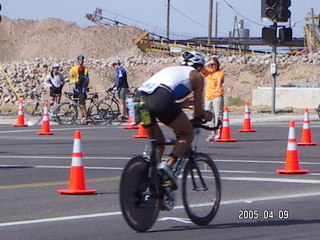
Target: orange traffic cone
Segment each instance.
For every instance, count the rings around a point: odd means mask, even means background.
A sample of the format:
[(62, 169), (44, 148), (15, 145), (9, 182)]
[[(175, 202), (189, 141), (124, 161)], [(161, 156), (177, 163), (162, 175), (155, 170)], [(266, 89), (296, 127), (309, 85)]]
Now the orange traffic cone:
[(138, 134), (136, 135), (131, 136), (134, 138), (147, 138), (149, 137), (147, 132), (143, 124), (139, 124)]
[(231, 136), (229, 124), (228, 110), (228, 106), (226, 106), (224, 107), (223, 120), (223, 125), (221, 131), (221, 135), (219, 139), (213, 140), (216, 142), (234, 142), (238, 141), (236, 139), (232, 139)]
[(285, 169), (280, 170), (276, 170), (278, 173), (283, 174), (303, 174), (309, 172), (308, 170), (300, 170), (299, 165), (299, 159), (295, 134), (295, 121), (291, 120), (290, 123), (289, 133), (288, 140), (286, 156), (286, 162)]
[(86, 189), (85, 176), (85, 172), (83, 164), (83, 154), (81, 150), (81, 131), (77, 130), (74, 135), (74, 143), (72, 157), (72, 165), (70, 171), (69, 189), (61, 189), (56, 191), (62, 194), (92, 194), (98, 191), (96, 190), (88, 190)]
[(130, 116), (128, 118), (128, 122), (126, 126), (123, 127), (123, 129), (138, 129), (139, 127), (135, 124), (133, 122)]
[(238, 129), (238, 132), (256, 132), (256, 130), (251, 128), (251, 120), (250, 115), (251, 113), (249, 107), (249, 102), (246, 102), (245, 111), (244, 119), (243, 123), (243, 127), (242, 129)]
[(53, 132), (50, 131), (50, 123), (48, 113), (47, 107), (48, 109), (48, 105), (47, 101), (44, 105), (44, 110), (42, 122), (42, 128), (41, 132), (36, 133), (39, 135), (53, 135)]
[(312, 142), (311, 131), (310, 126), (309, 113), (307, 108), (306, 107), (304, 114), (304, 120), (302, 133), (301, 142), (297, 143), (297, 145), (302, 146), (314, 146), (318, 143), (316, 142)]
[(23, 107), (23, 100), (21, 99), (19, 99), (19, 107), (18, 112), (17, 123), (12, 125), (15, 127), (26, 127), (29, 125), (25, 124), (24, 118)]

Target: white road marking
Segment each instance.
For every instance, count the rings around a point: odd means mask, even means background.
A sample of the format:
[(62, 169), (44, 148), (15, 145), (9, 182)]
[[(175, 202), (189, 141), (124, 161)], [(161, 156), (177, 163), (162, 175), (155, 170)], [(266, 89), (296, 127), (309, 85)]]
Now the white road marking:
[(166, 221), (171, 220), (179, 222), (184, 223), (192, 224), (192, 221), (190, 219), (184, 218), (169, 217), (166, 217), (158, 219), (158, 221)]

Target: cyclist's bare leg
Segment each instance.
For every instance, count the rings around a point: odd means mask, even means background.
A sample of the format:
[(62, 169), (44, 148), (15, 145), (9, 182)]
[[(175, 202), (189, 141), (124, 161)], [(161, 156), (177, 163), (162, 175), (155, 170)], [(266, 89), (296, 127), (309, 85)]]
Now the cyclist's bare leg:
[(172, 151), (171, 154), (174, 155), (168, 157), (167, 162), (171, 166), (177, 161), (173, 156), (178, 157), (182, 156), (189, 148), (192, 142), (194, 137), (194, 133), (193, 128), (190, 122), (184, 112), (182, 112), (173, 122), (168, 125), (168, 126), (178, 132), (179, 138), (174, 146)]
[(81, 119), (86, 119), (87, 121), (88, 117), (88, 114), (87, 113), (85, 104), (79, 104), (81, 111)]
[[(150, 138), (151, 139), (155, 139), (156, 141), (156, 143), (164, 143), (165, 141), (164, 135), (163, 134), (157, 122), (153, 123), (148, 127), (147, 128), (148, 134)], [(164, 151), (165, 147), (164, 145), (158, 145), (156, 148), (156, 155), (158, 162), (160, 162)]]
[(126, 105), (125, 100), (121, 99), (119, 99), (120, 108), (121, 116), (126, 116)]

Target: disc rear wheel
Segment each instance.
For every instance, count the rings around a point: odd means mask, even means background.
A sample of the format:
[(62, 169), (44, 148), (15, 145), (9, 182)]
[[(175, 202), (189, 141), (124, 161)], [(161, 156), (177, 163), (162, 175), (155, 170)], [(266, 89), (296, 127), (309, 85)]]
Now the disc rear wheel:
[[(131, 159), (128, 163), (123, 171), (120, 184), (120, 202), (121, 210), (125, 220), (130, 227), (136, 231), (140, 232), (144, 232), (151, 228), (157, 219), (159, 212), (159, 177), (154, 167), (151, 167), (144, 157), (140, 156)], [(151, 170), (151, 178), (148, 177)]]

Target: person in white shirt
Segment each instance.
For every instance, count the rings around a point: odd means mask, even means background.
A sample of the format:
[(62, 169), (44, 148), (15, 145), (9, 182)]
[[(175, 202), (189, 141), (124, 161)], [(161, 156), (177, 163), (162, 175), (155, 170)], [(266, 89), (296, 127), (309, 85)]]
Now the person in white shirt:
[(65, 82), (63, 74), (59, 71), (61, 69), (60, 68), (59, 64), (56, 63), (52, 65), (52, 69), (49, 75), (45, 78), (44, 83), (45, 86), (50, 87), (50, 100), (55, 102), (60, 103), (61, 99), (61, 95), (63, 86), (64, 86)]

